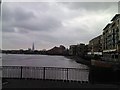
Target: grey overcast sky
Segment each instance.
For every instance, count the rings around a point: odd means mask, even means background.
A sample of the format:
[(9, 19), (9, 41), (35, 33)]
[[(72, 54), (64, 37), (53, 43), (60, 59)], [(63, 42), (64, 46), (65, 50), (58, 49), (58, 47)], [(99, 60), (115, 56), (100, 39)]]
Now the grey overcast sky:
[(102, 34), (102, 30), (111, 20), (116, 13), (118, 13), (118, 3), (116, 2), (22, 2), (18, 3), (12, 2), (4, 2), (2, 5), (2, 48), (5, 49), (26, 49), (31, 48), (33, 41), (35, 44), (35, 49), (41, 50), (42, 49), (49, 49), (55, 46), (63, 45), (68, 48), (70, 45), (75, 44), (83, 43), (88, 44), (91, 39), (101, 34)]

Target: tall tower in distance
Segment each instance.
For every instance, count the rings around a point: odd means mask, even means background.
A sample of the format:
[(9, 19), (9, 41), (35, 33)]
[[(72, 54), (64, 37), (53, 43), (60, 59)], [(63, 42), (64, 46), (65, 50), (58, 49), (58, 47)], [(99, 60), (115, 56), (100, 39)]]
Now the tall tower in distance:
[(120, 0), (118, 3), (118, 14), (120, 14)]
[(32, 50), (33, 52), (35, 48), (34, 47), (34, 43), (33, 41)]

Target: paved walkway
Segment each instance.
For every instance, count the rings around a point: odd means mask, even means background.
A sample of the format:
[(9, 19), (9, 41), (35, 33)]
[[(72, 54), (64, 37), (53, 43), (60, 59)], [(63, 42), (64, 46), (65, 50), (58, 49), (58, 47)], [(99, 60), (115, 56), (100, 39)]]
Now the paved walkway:
[(108, 88), (110, 89), (111, 88), (114, 90), (119, 88), (120, 90), (120, 85), (116, 85), (104, 84), (91, 84), (85, 83), (81, 84), (80, 82), (69, 82), (65, 81), (67, 82), (60, 81), (46, 80), (37, 80), (23, 79), (5, 79), (6, 81), (5, 82), (7, 81), (7, 83), (2, 83), (4, 84), (2, 86), (3, 90), (7, 88), (101, 88), (99, 89)]

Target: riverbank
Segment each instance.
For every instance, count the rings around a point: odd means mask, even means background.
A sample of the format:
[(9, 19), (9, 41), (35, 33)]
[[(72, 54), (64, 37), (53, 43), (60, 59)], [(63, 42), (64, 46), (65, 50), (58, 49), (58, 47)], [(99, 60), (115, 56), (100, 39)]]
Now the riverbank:
[(77, 56), (65, 56), (66, 58), (75, 60), (78, 64), (79, 63), (89, 66), (91, 65), (91, 60), (87, 60)]
[(89, 74), (89, 81), (92, 83), (99, 83), (114, 84), (120, 84), (120, 76), (119, 78), (120, 74), (120, 69), (117, 67), (116, 69), (114, 65), (114, 67), (108, 67), (108, 65), (110, 64), (106, 63), (107, 64), (101, 63), (103, 61), (96, 63), (98, 64), (91, 65), (91, 60), (87, 59), (84, 59), (80, 57), (74, 56), (67, 56), (66, 58), (72, 59), (76, 61), (78, 63), (86, 65), (90, 68), (89, 71), (90, 69)]

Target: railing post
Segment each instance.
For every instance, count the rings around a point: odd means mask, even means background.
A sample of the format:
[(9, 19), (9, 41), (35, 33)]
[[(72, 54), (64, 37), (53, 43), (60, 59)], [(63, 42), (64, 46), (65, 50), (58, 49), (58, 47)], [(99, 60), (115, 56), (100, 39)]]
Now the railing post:
[(68, 67), (67, 69), (67, 81), (68, 79)]
[(21, 74), (20, 78), (22, 79), (22, 71), (23, 67), (21, 65)]
[(45, 79), (45, 67), (43, 67), (43, 79)]

